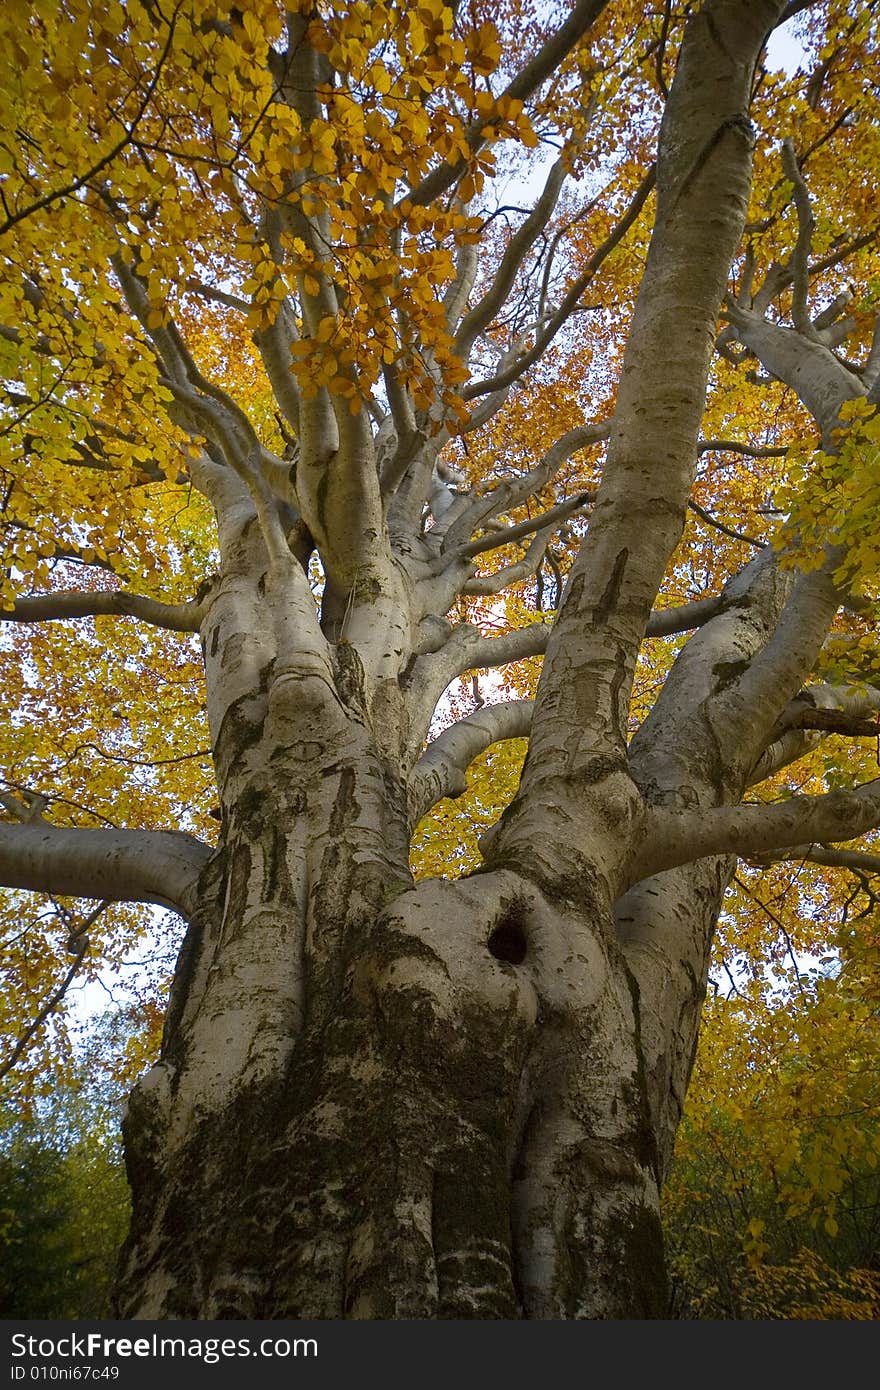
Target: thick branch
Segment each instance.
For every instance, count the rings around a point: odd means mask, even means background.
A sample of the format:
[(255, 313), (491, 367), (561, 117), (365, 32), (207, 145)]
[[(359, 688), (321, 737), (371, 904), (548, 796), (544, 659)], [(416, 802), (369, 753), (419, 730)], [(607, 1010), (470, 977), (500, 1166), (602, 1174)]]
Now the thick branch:
[(812, 841), (821, 843), (851, 840), (880, 825), (880, 778), (853, 790), (812, 797), (797, 796), (776, 804), (707, 808), (691, 813), (652, 808), (646, 813), (641, 847), (630, 864), (628, 879), (631, 884), (656, 873), (709, 856), (731, 854), (747, 857)]
[(76, 619), (98, 616), (131, 616), (156, 627), (172, 631), (193, 633), (198, 631), (205, 611), (204, 602), (192, 601), (181, 604), (166, 604), (143, 596), (122, 591), (108, 592), (87, 592), (83, 591), (49, 594), (18, 599), (11, 610), (0, 611), (0, 622), (33, 623), (47, 621)]
[(0, 825), (0, 884), (8, 888), (109, 901), (148, 902), (168, 907), (188, 919), (194, 908), (198, 876), (212, 853), (210, 847), (195, 838), (178, 832), (60, 828), (43, 823), (32, 825), (13, 825), (4, 823)]
[(845, 401), (863, 395), (863, 385), (857, 377), (839, 362), (830, 348), (812, 338), (807, 338), (796, 330), (772, 323), (757, 314), (728, 302), (728, 312), (736, 337), (753, 352), (768, 372), (792, 388), (819, 424), (825, 436), (837, 425), (840, 410)]
[[(522, 69), (503, 92), (502, 98), (525, 101), (554, 73), (567, 55), (576, 45), (606, 6), (608, 0), (576, 0), (569, 18), (545, 43), (539, 51)], [(407, 201), (427, 207), (456, 183), (467, 167), (467, 161), (463, 159), (453, 163), (444, 163), (427, 176), (419, 186), (407, 195)], [(482, 132), (489, 125), (496, 124), (502, 117), (490, 117), (474, 121), (464, 133), (470, 152), (474, 153), (486, 142)]]
[(779, 0), (711, 0), (689, 18), (661, 129), (657, 166), (657, 210), (648, 256), (628, 338), (605, 467), (592, 513), (588, 539), (578, 553), (548, 646), (536, 699), (529, 754), (519, 792), (500, 827), (495, 852), (520, 855), (536, 840), (534, 806), (555, 808), (545, 871), (563, 875), (580, 873), (584, 819), (590, 817), (593, 848), (606, 860), (608, 892), (614, 893), (622, 847), (620, 828), (637, 803), (626, 765), (627, 727), (635, 662), (666, 567), (681, 535), (692, 485), (716, 321), (733, 257), (739, 245), (749, 201), (754, 133), (747, 117), (755, 65), (767, 34), (783, 8)]
[(428, 747), (411, 774), (408, 794), (410, 819), (413, 826), (441, 799), (462, 795), (467, 788), (466, 769), (488, 746), (505, 739), (527, 737), (533, 708), (532, 700), (519, 700), (485, 707), (443, 731)]
[(722, 612), (726, 603), (722, 596), (713, 596), (666, 609), (655, 610), (651, 615), (644, 634), (648, 638), (663, 637), (694, 629), (701, 626)]

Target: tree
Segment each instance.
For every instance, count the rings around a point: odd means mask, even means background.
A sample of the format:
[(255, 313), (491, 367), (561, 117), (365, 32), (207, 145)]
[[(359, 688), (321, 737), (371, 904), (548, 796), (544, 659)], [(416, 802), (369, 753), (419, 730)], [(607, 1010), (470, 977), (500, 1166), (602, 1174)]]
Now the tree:
[[(876, 1012), (877, 926), (857, 931), (821, 923), (837, 949), (806, 969), (803, 955), (772, 981), (740, 971), (737, 988), (710, 998), (663, 1208), (677, 1307), (686, 1316), (719, 1318), (776, 1318), (875, 1319), (880, 1305), (880, 1143)], [(776, 878), (800, 877), (809, 892), (821, 870), (811, 865), (786, 864)], [(761, 884), (757, 891), (774, 903), (773, 915), (788, 918), (787, 902)], [(724, 922), (719, 937), (729, 950), (733, 934)], [(805, 933), (796, 919), (791, 925), (795, 941)]]
[(54, 1096), (34, 1113), (4, 1113), (0, 1138), (0, 1314), (6, 1319), (108, 1317), (115, 1258), (127, 1227), (128, 1195), (122, 1162), (119, 1128), (120, 1090), (107, 1080), (95, 1087), (96, 1073), (100, 1076), (102, 1043), (120, 1047), (130, 1024), (123, 1017), (103, 1023), (97, 1030), (67, 1085), (59, 1086)]
[[(658, 1205), (691, 1070), (713, 934), (738, 857), (812, 859), (873, 876), (870, 843), (838, 849), (880, 825), (880, 788), (867, 769), (879, 696), (872, 685), (877, 415), (871, 95), (879, 70), (869, 7), (734, 0), (651, 7), (577, 0), (563, 11), (510, 4), (95, 2), (3, 12), (15, 68), (4, 91), (3, 349), (6, 371), (7, 688), (24, 712), (6, 735), (11, 768), (0, 830), (0, 880), (10, 888), (100, 903), (67, 923), (74, 958), (91, 959), (117, 903), (160, 903), (188, 920), (170, 994), (160, 1059), (132, 1091), (123, 1132), (134, 1209), (117, 1296), (123, 1317), (663, 1317), (669, 1312)], [(464, 790), (474, 758), (518, 738), (529, 748), (503, 812), (482, 834), (476, 869), (453, 853), (444, 876), (412, 877), (408, 851), (422, 817)], [(531, 209), (507, 205), (497, 176), (522, 163), (521, 147), (554, 151)], [(801, 11), (806, 73), (772, 73), (763, 56), (769, 34)]]

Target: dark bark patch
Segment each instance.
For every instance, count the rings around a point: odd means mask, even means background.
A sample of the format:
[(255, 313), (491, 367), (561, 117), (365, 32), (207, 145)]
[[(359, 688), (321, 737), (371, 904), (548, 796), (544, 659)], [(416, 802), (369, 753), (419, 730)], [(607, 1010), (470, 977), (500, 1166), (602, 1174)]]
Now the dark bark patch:
[(496, 924), (490, 934), (487, 944), (489, 952), (496, 960), (513, 965), (521, 965), (526, 957), (528, 945), (522, 911), (518, 904), (510, 907)]
[(621, 726), (625, 725), (627, 711), (625, 706), (621, 708), (620, 695), (627, 678), (627, 661), (620, 655), (615, 664), (615, 672), (610, 685), (610, 701), (612, 710), (617, 712), (618, 722)]
[(714, 664), (712, 670), (716, 681), (715, 694), (731, 684), (745, 672), (750, 664), (748, 660), (721, 661)]
[(339, 788), (334, 803), (330, 819), (329, 830), (330, 835), (335, 837), (341, 835), (346, 826), (357, 813), (358, 807), (354, 797), (355, 779), (355, 771), (351, 766), (343, 768), (340, 775)]
[(259, 688), (248, 693), (229, 705), (223, 717), (214, 748), (214, 763), (219, 786), (223, 788), (237, 762), (247, 750), (259, 742), (262, 736), (266, 705), (262, 697), (268, 685), (274, 661), (260, 672)]
[(624, 573), (628, 559), (628, 548), (623, 548), (616, 556), (608, 582), (593, 611), (593, 621), (595, 625), (604, 626), (607, 622), (610, 615), (616, 606), (623, 580)]
[(617, 773), (628, 771), (626, 755), (622, 753), (599, 754), (586, 760), (577, 770), (578, 781), (586, 785), (594, 785)]
[(362, 716), (365, 704), (365, 696), (364, 692), (365, 680), (364, 668), (357, 650), (346, 639), (341, 638), (335, 649), (335, 662), (336, 666), (335, 681), (340, 700), (350, 712)]

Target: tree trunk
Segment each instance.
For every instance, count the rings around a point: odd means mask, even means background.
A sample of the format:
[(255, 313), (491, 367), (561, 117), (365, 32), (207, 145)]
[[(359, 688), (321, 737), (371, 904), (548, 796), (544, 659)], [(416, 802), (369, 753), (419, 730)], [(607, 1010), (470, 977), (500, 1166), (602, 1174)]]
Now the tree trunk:
[(389, 1318), (648, 1317), (666, 1315), (658, 1198), (658, 1155), (640, 1043), (637, 986), (610, 933), (611, 913), (587, 886), (578, 899), (551, 901), (508, 867), (457, 882), (412, 882), (404, 859), (392, 862), (387, 846), (405, 841), (394, 780), (356, 729), (347, 757), (325, 743), (293, 795), (277, 771), (252, 779), (224, 820), (224, 843), (201, 877), (199, 905), (181, 951), (161, 1059), (136, 1088), (127, 1113), (125, 1137), (135, 1216), (123, 1259), (118, 1308), (123, 1317)]

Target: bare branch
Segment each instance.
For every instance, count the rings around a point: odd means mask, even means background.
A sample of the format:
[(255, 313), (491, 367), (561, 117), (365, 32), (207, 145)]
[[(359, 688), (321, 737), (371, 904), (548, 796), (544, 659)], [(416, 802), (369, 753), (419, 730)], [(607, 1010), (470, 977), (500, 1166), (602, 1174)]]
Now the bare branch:
[[(547, 653), (532, 733), (537, 755), (528, 768), (529, 786), (562, 762), (555, 753), (569, 720), (594, 758), (613, 749), (618, 757), (625, 746), (632, 672), (663, 574), (681, 534), (691, 488), (709, 368), (709, 351), (702, 334), (712, 335), (730, 265), (741, 237), (749, 198), (753, 133), (746, 116), (755, 61), (772, 18), (773, 4), (754, 7), (711, 3), (689, 19), (660, 135), (657, 209), (649, 252), (629, 335), (605, 467), (593, 511), (588, 539), (576, 558)], [(593, 736), (584, 741), (582, 704), (570, 674), (575, 663), (596, 694)], [(528, 821), (525, 785), (516, 813)], [(699, 291), (693, 270), (700, 267)]]
[(877, 719), (880, 708), (880, 691), (870, 686), (838, 686), (820, 684), (805, 688), (783, 711), (767, 746), (760, 755), (749, 777), (749, 785), (755, 785), (812, 751), (830, 734), (835, 733), (851, 736), (876, 736), (878, 731)]
[(791, 0), (782, 12), (773, 27), (775, 29), (780, 27), (793, 17), (807, 9), (811, 8), (816, 2), (816, 0)]
[(760, 867), (771, 862), (811, 862), (822, 866), (848, 869), (859, 873), (880, 874), (880, 856), (861, 851), (836, 849), (812, 843), (792, 847), (786, 851), (772, 852), (765, 855), (754, 856), (752, 861)]
[(477, 577), (466, 582), (461, 590), (464, 595), (473, 596), (487, 596), (499, 593), (514, 584), (519, 583), (535, 574), (539, 569), (553, 534), (552, 528), (539, 532), (521, 560), (505, 567), (489, 575)]
[(703, 808), (690, 813), (654, 808), (646, 811), (641, 844), (629, 867), (628, 883), (634, 883), (654, 874), (707, 856), (729, 854), (748, 858), (765, 851), (791, 847), (807, 841), (832, 842), (857, 838), (880, 824), (880, 778), (850, 791), (836, 791), (822, 796), (798, 796), (770, 805)]
[[(409, 670), (406, 682), (412, 715), (413, 755), (417, 757), (440, 696), (453, 681), (471, 671), (494, 668), (539, 655), (545, 651), (551, 629), (549, 624), (535, 622), (524, 628), (491, 638), (484, 637), (477, 626), (462, 624), (454, 628), (444, 642), (416, 659)], [(435, 622), (441, 636), (446, 629)]]
[(869, 399), (876, 404), (876, 389), (880, 379), (880, 314), (878, 314), (873, 331), (872, 340), (869, 356), (862, 373), (862, 378), (869, 395)]
[(250, 312), (251, 306), (247, 301), (233, 294), (221, 290), (205, 283), (196, 277), (190, 277), (186, 280), (184, 288), (188, 291), (206, 300), (220, 304), (246, 314)]
[(808, 308), (809, 286), (809, 259), (815, 222), (806, 185), (797, 160), (792, 140), (788, 137), (782, 145), (782, 163), (786, 178), (793, 183), (793, 192), (799, 227), (796, 245), (791, 258), (793, 289), (792, 315), (796, 329), (810, 339), (815, 335)]
[(166, 604), (147, 597), (123, 591), (107, 592), (81, 592), (77, 591), (27, 597), (17, 600), (11, 610), (0, 610), (0, 622), (30, 623), (100, 616), (127, 616), (136, 618), (156, 627), (172, 631), (193, 633), (197, 632), (206, 610), (205, 602), (195, 600), (181, 604)]
[(41, 1026), (62, 1000), (79, 969), (89, 949), (88, 930), (110, 903), (103, 901), (70, 934), (68, 949), (72, 951), (74, 959), (61, 983), (51, 994), (36, 1016), (19, 1037), (9, 1056), (0, 1066), (0, 1078), (7, 1075), (26, 1051)]
[(560, 305), (537, 335), (534, 346), (516, 359), (511, 365), (491, 378), (471, 383), (462, 393), (465, 400), (499, 391), (509, 386), (541, 357), (558, 331), (576, 309), (583, 294), (607, 258), (620, 242), (638, 218), (656, 182), (656, 166), (652, 165), (644, 177), (621, 219), (593, 254), (585, 269), (569, 289)]
[(291, 347), (298, 337), (294, 311), (286, 299), (281, 304), (273, 322), (253, 334), (254, 341), (260, 353), (278, 405), (295, 433), (299, 435), (300, 425), (301, 401), (299, 389), (291, 367)]
[(429, 745), (410, 775), (408, 794), (410, 821), (414, 825), (441, 799), (460, 796), (467, 789), (466, 768), (489, 746), (504, 739), (527, 738), (534, 701), (518, 700), (485, 707), (447, 728)]
[(719, 520), (710, 512), (699, 505), (691, 498), (688, 503), (688, 507), (705, 522), (716, 530), (732, 539), (746, 543), (760, 550), (764, 548), (765, 542), (735, 530)]
[(789, 451), (789, 446), (754, 446), (745, 442), (723, 439), (699, 440), (698, 451), (700, 455), (708, 452), (741, 454), (753, 458), (784, 457)]
[[(408, 680), (414, 712), (413, 726), (426, 728), (440, 696), (453, 680), (471, 671), (494, 668), (543, 654), (553, 629), (550, 623), (536, 622), (523, 628), (493, 637), (485, 637), (476, 626), (465, 624), (450, 629), (449, 623), (430, 614), (423, 622), (425, 637), (421, 649), (423, 654), (416, 659)], [(724, 598), (713, 597), (653, 613), (646, 628), (645, 637), (658, 637), (698, 627), (724, 609)]]
[(769, 373), (791, 387), (817, 421), (825, 436), (838, 424), (839, 412), (845, 401), (863, 395), (863, 385), (859, 378), (840, 363), (829, 347), (817, 340), (815, 333), (809, 339), (796, 330), (769, 321), (728, 301), (727, 314), (736, 337), (753, 352)]
[(491, 322), (506, 300), (518, 271), (527, 255), (549, 220), (556, 206), (566, 174), (566, 163), (561, 158), (552, 165), (541, 194), (532, 211), (511, 239), (505, 251), (491, 287), (478, 303), (463, 318), (455, 340), (455, 351), (466, 361), (471, 347), (479, 333)]
[(0, 792), (0, 803), (15, 820), (23, 824), (31, 824), (44, 821), (43, 813), (49, 805), (49, 798), (41, 794), (31, 792), (26, 788), (16, 788), (22, 793), (20, 798), (9, 792)]
[(555, 528), (557, 524), (567, 519), (594, 500), (595, 492), (585, 491), (532, 518), (516, 524), (493, 532), (488, 536), (471, 542), (460, 549), (454, 558), (471, 558), (488, 551), (497, 549), (535, 532)]
[(193, 837), (178, 832), (61, 828), (44, 823), (28, 825), (0, 823), (0, 884), (9, 888), (110, 901), (151, 902), (170, 908), (187, 918), (193, 910), (198, 877), (212, 852), (209, 846)]
[(827, 734), (833, 733), (851, 737), (877, 737), (880, 733), (880, 724), (877, 717), (855, 717), (842, 711), (830, 709), (815, 709), (804, 711), (788, 726), (793, 729), (820, 731)]
[(608, 420), (577, 427), (569, 431), (553, 444), (536, 466), (520, 477), (500, 484), (488, 493), (470, 502), (445, 533), (442, 550), (458, 553), (460, 547), (467, 544), (474, 532), (491, 518), (520, 504), (549, 484), (562, 466), (572, 455), (607, 438), (610, 433), (612, 421)]

